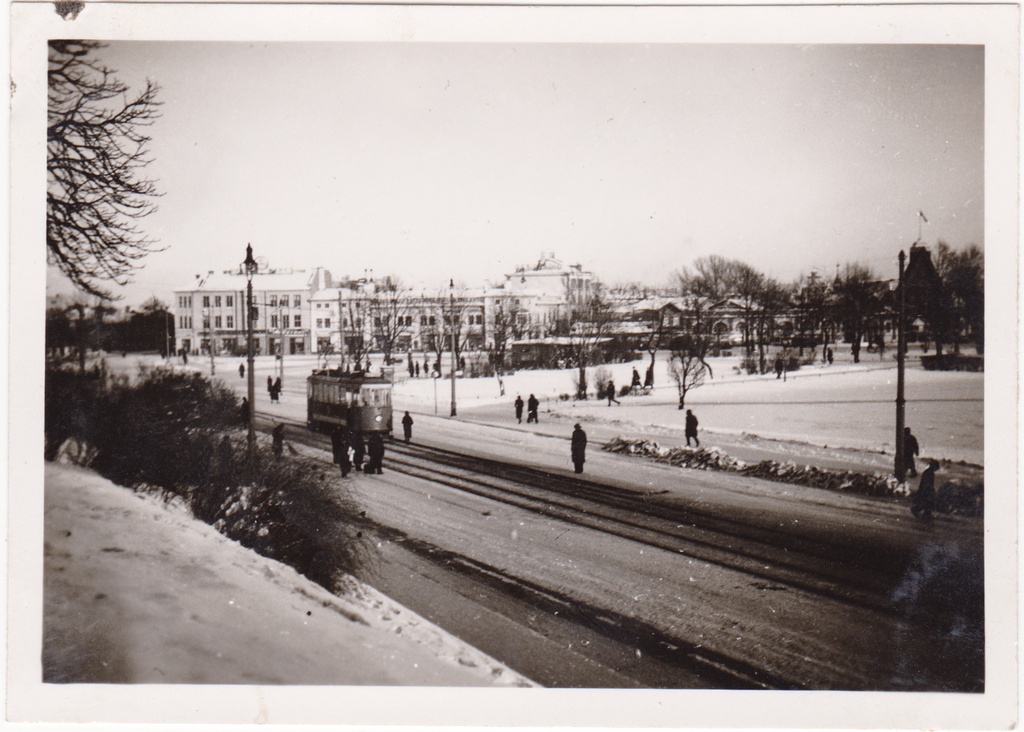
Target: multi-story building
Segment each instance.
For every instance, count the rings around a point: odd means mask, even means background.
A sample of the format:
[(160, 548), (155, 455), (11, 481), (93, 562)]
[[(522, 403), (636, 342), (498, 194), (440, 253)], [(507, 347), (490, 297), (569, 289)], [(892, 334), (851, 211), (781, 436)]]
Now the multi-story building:
[[(247, 280), (242, 270), (198, 275), (193, 287), (174, 291), (175, 340), (176, 351), (199, 354), (232, 355), (246, 355), (246, 314)], [(317, 282), (305, 271), (269, 270), (253, 275), (254, 337), (255, 351), (259, 354), (302, 354), (310, 351), (310, 334), (308, 326), (308, 299)]]

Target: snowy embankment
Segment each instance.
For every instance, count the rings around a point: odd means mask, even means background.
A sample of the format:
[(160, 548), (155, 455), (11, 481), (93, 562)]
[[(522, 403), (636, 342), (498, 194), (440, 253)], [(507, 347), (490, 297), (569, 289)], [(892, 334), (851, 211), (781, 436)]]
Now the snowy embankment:
[(77, 466), (46, 464), (43, 679), (49, 682), (472, 686), (528, 686), (531, 682), (372, 589), (354, 581), (345, 597), (336, 597), (286, 566), (260, 556), (221, 536), (215, 529), (194, 519), (183, 505), (131, 492)]

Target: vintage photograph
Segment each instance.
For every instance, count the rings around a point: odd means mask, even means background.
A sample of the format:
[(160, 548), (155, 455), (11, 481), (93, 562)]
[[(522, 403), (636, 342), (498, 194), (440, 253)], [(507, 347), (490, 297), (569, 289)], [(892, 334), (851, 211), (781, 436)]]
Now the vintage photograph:
[[(1017, 677), (995, 645), (1015, 645), (1015, 511), (1015, 332), (1016, 292), (1016, 213), (991, 214), (1016, 191), (992, 191), (992, 150), (1008, 153), (1015, 186), (1017, 147), (987, 133), (1005, 114), (987, 81), (998, 58), (981, 35), (940, 42), (925, 38), (692, 37), (675, 14), (612, 21), (603, 33), (433, 35), (431, 9), (347, 9), (351, 23), (333, 37), (235, 32), (110, 32), (99, 9), (65, 4), (33, 38), (37, 112), (30, 127), (31, 204), (46, 222), (12, 243), (36, 261), (35, 323), (38, 434), (22, 453), (33, 467), (39, 594), (27, 646), (38, 654), (26, 684), (56, 699), (85, 686), (118, 694), (243, 687), (462, 691), (504, 689), (520, 706), (541, 690), (603, 691), (658, 690), (678, 704), (690, 692), (858, 692), (920, 712), (922, 698), (953, 699), (978, 710)], [(994, 557), (1011, 573), (993, 581)]]

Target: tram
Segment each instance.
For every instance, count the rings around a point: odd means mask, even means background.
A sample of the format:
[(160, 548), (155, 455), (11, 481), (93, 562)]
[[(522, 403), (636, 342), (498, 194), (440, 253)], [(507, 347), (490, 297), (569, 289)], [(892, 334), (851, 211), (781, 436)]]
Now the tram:
[(307, 426), (311, 431), (330, 432), (339, 426), (344, 426), (351, 431), (362, 434), (390, 433), (392, 426), (392, 381), (385, 376), (372, 377), (361, 373), (344, 373), (338, 369), (323, 369), (314, 371), (307, 379)]

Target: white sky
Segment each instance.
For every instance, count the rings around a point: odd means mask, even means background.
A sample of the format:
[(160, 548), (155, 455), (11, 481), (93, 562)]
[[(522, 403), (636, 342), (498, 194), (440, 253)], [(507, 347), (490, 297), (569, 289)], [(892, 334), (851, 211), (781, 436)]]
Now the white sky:
[(815, 267), (831, 275), (839, 262), (864, 261), (881, 276), (895, 276), (897, 252), (918, 238), (918, 209), (929, 217), (922, 238), (983, 246), (983, 50), (982, 46), (529, 44), (112, 42), (100, 58), (136, 89), (147, 76), (162, 85), (163, 116), (152, 129), (153, 174), (165, 194), (144, 228), (166, 246), (123, 292), (129, 304), (187, 285), (196, 273), (233, 267), (243, 260), (247, 241), (275, 267), (327, 266), (335, 275), (390, 274), (434, 286), (453, 278), (475, 286), (550, 252), (590, 269), (607, 281), (666, 285), (672, 272), (709, 253), (740, 259), (787, 282)]

